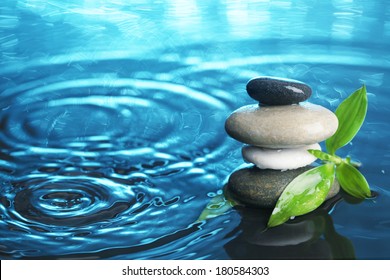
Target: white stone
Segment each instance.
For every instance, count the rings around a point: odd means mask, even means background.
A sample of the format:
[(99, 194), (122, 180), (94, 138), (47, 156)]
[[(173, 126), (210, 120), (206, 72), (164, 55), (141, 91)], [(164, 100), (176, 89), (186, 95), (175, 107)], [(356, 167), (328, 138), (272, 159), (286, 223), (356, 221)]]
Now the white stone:
[(242, 154), (245, 161), (255, 164), (258, 168), (263, 169), (286, 170), (296, 169), (302, 167), (306, 166), (314, 162), (317, 159), (307, 151), (308, 149), (321, 150), (321, 146), (317, 143), (297, 148), (271, 149), (254, 146), (244, 146), (242, 149)]

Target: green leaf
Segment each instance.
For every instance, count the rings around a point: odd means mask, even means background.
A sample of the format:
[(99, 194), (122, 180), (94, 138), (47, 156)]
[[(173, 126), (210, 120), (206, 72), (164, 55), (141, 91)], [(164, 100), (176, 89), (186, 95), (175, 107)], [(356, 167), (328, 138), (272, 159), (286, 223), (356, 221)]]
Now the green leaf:
[(311, 212), (323, 203), (333, 183), (335, 175), (335, 165), (332, 163), (328, 163), (309, 170), (296, 177), (293, 181), (290, 182), (279, 198), (268, 222), (268, 227), (272, 227), (280, 225), (287, 221), (290, 217), (302, 215)]
[(365, 85), (357, 90), (342, 102), (338, 107), (335, 112), (339, 122), (339, 125), (337, 130), (333, 136), (326, 140), (326, 147), (328, 152), (333, 155), (335, 154), (336, 150), (344, 146), (350, 142), (358, 132), (364, 121), (366, 115), (368, 104), (367, 94)]
[(336, 171), (336, 177), (340, 185), (343, 189), (345, 191), (351, 195), (358, 198), (367, 198), (371, 197), (371, 192), (368, 184), (365, 178), (356, 168), (349, 164), (344, 162), (337, 166)]
[(233, 207), (238, 204), (234, 201), (226, 198), (224, 194), (222, 193), (212, 198), (200, 215), (197, 220), (197, 222), (200, 222), (208, 219), (217, 217), (225, 213)]
[(336, 164), (340, 164), (342, 161), (343, 160), (339, 157), (335, 155), (331, 155), (326, 153), (319, 150), (317, 150), (309, 149), (308, 152), (313, 155), (319, 159), (323, 160), (324, 161), (328, 161), (332, 162)]

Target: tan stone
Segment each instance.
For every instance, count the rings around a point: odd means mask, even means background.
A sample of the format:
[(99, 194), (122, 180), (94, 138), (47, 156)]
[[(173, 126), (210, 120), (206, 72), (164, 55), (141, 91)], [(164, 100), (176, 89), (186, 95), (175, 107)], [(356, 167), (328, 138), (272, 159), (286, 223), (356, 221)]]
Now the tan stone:
[(227, 119), (225, 124), (225, 128), (228, 134), (235, 139), (241, 142), (252, 145), (269, 148), (290, 148), (313, 144), (320, 142), (330, 137), (336, 132), (338, 125), (338, 120), (334, 113), (324, 107), (307, 102), (301, 104), (274, 106), (260, 106), (256, 104), (244, 106), (233, 112)]

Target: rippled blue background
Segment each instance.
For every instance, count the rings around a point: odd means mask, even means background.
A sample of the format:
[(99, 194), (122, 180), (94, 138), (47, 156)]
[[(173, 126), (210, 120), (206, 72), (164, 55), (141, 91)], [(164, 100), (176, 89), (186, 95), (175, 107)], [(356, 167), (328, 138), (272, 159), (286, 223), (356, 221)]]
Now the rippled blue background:
[[(0, 9), (0, 259), (27, 258), (198, 259), (358, 258), (363, 259), (390, 259), (390, 193), (388, 176), (390, 163), (389, 143), (390, 5), (388, 1), (349, 0), (341, 1), (271, 1), (206, 1), (184, 0), (149, 1), (57, 0), (1, 0)], [(365, 124), (353, 142), (340, 151), (342, 156), (350, 155), (364, 164), (361, 169), (378, 197), (358, 203), (342, 196), (310, 215), (276, 229), (262, 232), (270, 211), (237, 207), (215, 218), (204, 220), (198, 218), (214, 196), (218, 198), (229, 174), (243, 163), (240, 153), (240, 143), (228, 138), (224, 130), (224, 119), (236, 108), (253, 102), (245, 92), (246, 81), (257, 75), (272, 75), (302, 80), (313, 88), (312, 102), (334, 110), (341, 100), (364, 83), (369, 91), (369, 108)]]

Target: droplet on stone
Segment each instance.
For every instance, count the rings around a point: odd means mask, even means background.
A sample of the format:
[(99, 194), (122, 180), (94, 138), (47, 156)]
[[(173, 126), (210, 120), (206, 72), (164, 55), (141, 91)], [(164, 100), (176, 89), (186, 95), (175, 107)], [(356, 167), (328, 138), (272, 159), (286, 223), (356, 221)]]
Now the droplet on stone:
[(250, 97), (258, 101), (263, 104), (270, 105), (287, 105), (294, 104), (305, 101), (311, 96), (312, 92), (311, 88), (306, 84), (302, 82), (296, 80), (281, 78), (262, 76), (251, 79), (247, 84), (246, 89)]

